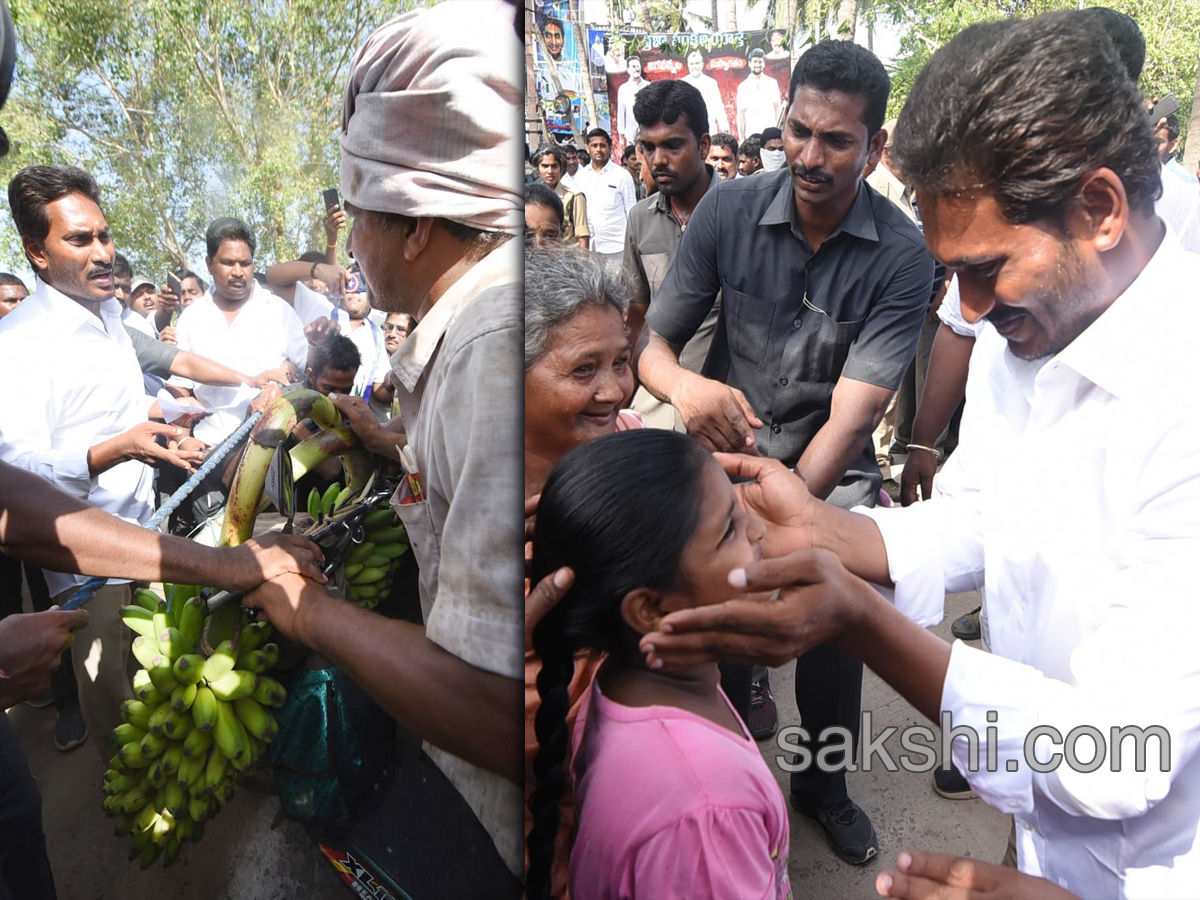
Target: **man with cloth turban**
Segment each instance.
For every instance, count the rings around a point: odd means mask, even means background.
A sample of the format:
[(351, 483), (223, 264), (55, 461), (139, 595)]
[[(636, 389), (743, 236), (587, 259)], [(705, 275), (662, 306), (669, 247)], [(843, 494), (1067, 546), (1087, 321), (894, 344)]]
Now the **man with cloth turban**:
[(262, 608), (280, 630), (312, 647), (345, 671), (404, 726), (425, 741), (425, 750), (469, 805), (512, 874), (516, 893), (523, 864), (521, 821), (523, 643), (521, 469), (523, 314), (521, 241), (510, 240), (523, 226), (523, 194), (515, 125), (523, 92), (514, 7), (492, 0), (449, 2), (397, 16), (369, 37), (352, 62), (344, 103), (341, 170), (345, 209), (355, 220), (346, 247), (359, 263), (377, 307), (414, 316), (418, 325), (391, 359), (402, 416), (382, 426), (360, 398), (331, 395), (367, 448), (396, 460), (405, 444), (414, 451), (424, 497), (412, 497), (407, 481), (393, 499), (419, 565), (423, 625), (389, 619), (352, 606), (306, 578), (277, 578), (245, 598), (247, 605)]

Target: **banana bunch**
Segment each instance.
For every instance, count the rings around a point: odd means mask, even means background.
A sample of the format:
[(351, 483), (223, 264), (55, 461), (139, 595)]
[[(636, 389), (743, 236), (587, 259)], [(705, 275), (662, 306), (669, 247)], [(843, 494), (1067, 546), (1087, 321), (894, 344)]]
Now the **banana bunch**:
[(353, 547), (346, 555), (343, 564), (347, 600), (359, 606), (371, 609), (387, 596), (391, 588), (395, 572), (401, 564), (403, 555), (408, 549), (405, 530), (394, 510), (390, 506), (370, 512), (363, 521), (365, 536), (362, 543)]
[(311, 490), (307, 500), (307, 512), (312, 519), (319, 522), (328, 517), (335, 511), (345, 505), (353, 493), (350, 487), (342, 488), (338, 482), (333, 482), (323, 494), (315, 487)]
[[(111, 735), (117, 750), (104, 777), (104, 811), (117, 818), (117, 835), (132, 835), (130, 860), (138, 859), (146, 869), (162, 854), (165, 866), (173, 863), (185, 841), (199, 841), (206, 822), (234, 797), (237, 780), (253, 766), (279, 731), (270, 709), (282, 706), (287, 696), (282, 684), (265, 674), (278, 662), (279, 645), (268, 642), (273, 630), (268, 622), (243, 624), (239, 607), (226, 607), (209, 617), (198, 586), (166, 585), (170, 603), (145, 589), (136, 592), (136, 604), (121, 608), (121, 620), (137, 634), (131, 648), (142, 667), (133, 678), (134, 698), (122, 704), (123, 723)], [(211, 655), (202, 653), (201, 636), (207, 624), (209, 642), (216, 645)]]

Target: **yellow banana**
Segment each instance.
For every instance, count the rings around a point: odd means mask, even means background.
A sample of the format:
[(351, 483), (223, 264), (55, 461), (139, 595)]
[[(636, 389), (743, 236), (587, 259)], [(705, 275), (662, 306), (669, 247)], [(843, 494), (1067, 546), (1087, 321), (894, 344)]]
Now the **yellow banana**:
[(252, 695), (257, 685), (258, 674), (250, 671), (238, 669), (234, 669), (217, 680), (209, 682), (209, 687), (218, 700), (225, 701), (231, 701)]
[(139, 635), (154, 634), (153, 613), (139, 605), (134, 604), (121, 607), (119, 614), (124, 624)]

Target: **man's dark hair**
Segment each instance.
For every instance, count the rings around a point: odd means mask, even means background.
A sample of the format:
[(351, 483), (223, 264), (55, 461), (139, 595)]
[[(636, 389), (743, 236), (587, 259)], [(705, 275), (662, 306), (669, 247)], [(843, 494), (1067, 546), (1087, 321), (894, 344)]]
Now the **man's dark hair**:
[(179, 275), (181, 283), (189, 278), (194, 278), (203, 292), (208, 291), (208, 284), (203, 278), (196, 273), (190, 270), (186, 270)]
[(0, 272), (0, 286), (19, 286), (28, 294), (28, 289), (22, 280), (18, 277), (10, 273), (4, 272)]
[(568, 142), (557, 146), (567, 155), (574, 153), (578, 156), (578, 148), (575, 147), (573, 143)]
[(555, 192), (539, 181), (530, 183), (525, 186), (525, 205), (539, 205), (549, 208), (557, 217), (561, 228), (565, 223), (565, 214), (563, 204)]
[(755, 48), (749, 53), (747, 58), (748, 60), (757, 58), (761, 58), (765, 60), (766, 56), (765, 51), (760, 48)]
[(630, 61), (636, 60), (644, 71), (644, 61), (640, 55), (635, 53), (636, 54), (628, 54), (625, 59), (626, 69)]
[(8, 185), (8, 199), (15, 227), (22, 239), (34, 242), (44, 241), (49, 231), (49, 218), (46, 208), (49, 204), (70, 194), (80, 193), (100, 206), (100, 194), (98, 185), (90, 174), (79, 168), (70, 166), (49, 166), (39, 165), (23, 168), (13, 178)]
[(221, 244), (227, 240), (238, 240), (247, 244), (253, 256), (256, 251), (256, 240), (254, 234), (249, 225), (241, 220), (230, 217), (222, 217), (213, 221), (209, 226), (205, 235), (207, 254), (210, 259), (215, 257)]
[[(513, 236), (505, 232), (482, 230), (446, 218), (438, 217), (435, 219), (449, 235), (467, 246), (464, 251), (464, 257), (477, 262), (493, 250), (508, 241)], [(367, 210), (360, 210), (359, 216), (375, 216), (384, 230), (403, 228), (411, 229), (416, 227), (416, 218), (397, 213)]]
[(739, 144), (735, 137), (726, 133), (718, 133), (711, 136), (711, 143), (713, 147), (724, 147), (728, 148), (732, 156), (736, 159), (739, 151)]
[(783, 135), (781, 129), (773, 127), (767, 127), (761, 133), (761, 140), (764, 144), (768, 141), (775, 139), (782, 139)]
[(900, 115), (890, 155), (909, 182), (922, 192), (940, 196), (960, 189), (981, 188), (996, 197), (1008, 221), (1019, 224), (1046, 220), (1061, 228), (1085, 176), (1104, 166), (1118, 174), (1133, 210), (1148, 214), (1162, 191), (1157, 147), (1137, 88), (1129, 78), (1113, 44), (1096, 21), (1073, 11), (969, 26), (936, 53), (917, 78)]
[(635, 141), (628, 144), (625, 148), (623, 156), (623, 161), (628, 161), (629, 159), (636, 158), (638, 154), (636, 141)]
[(1139, 79), (1144, 65), (1146, 52), (1145, 40), (1142, 32), (1134, 19), (1126, 14), (1104, 7), (1091, 7), (1077, 11), (1080, 16), (1098, 23), (1107, 33), (1131, 79), (1135, 82)]
[(698, 142), (708, 133), (708, 116), (706, 104), (702, 94), (693, 86), (681, 80), (662, 80), (651, 82), (636, 94), (633, 112), (639, 127), (643, 128), (662, 122), (667, 125), (674, 125), (682, 115), (686, 117), (686, 124)]
[(532, 160), (532, 164), (535, 169), (539, 166), (541, 161), (547, 156), (550, 156), (558, 162), (560, 168), (565, 172), (567, 163), (566, 154), (561, 147), (551, 144), (542, 144), (533, 155)]
[(789, 89), (789, 106), (793, 103), (798, 87), (809, 86), (821, 92), (836, 91), (850, 95), (862, 96), (865, 101), (863, 120), (870, 138), (881, 129), (886, 117), (886, 110), (890, 87), (890, 80), (880, 60), (869, 50), (850, 41), (827, 39), (813, 46), (800, 57), (793, 71)]
[(126, 257), (119, 253), (115, 253), (112, 269), (112, 273), (114, 277), (128, 276), (132, 280), (133, 273), (132, 266)]
[(1164, 126), (1167, 132), (1168, 141), (1173, 141), (1178, 138), (1181, 132), (1181, 126), (1178, 118), (1174, 113), (1166, 117)]
[(324, 252), (317, 250), (311, 250), (305, 252), (299, 257), (299, 261), (311, 264), (316, 263), (325, 263), (327, 258)]
[(541, 25), (541, 29), (544, 35), (546, 29), (550, 26), (554, 26), (558, 28), (561, 34), (565, 35), (565, 28), (563, 22), (556, 18), (552, 17), (543, 17)]
[(590, 141), (597, 137), (602, 138), (611, 146), (612, 142), (610, 134), (602, 128), (596, 127), (587, 132), (586, 137), (587, 140), (590, 144)]
[(346, 336), (339, 334), (333, 334), (313, 348), (311, 360), (313, 375), (318, 376), (328, 367), (336, 371), (357, 370), (361, 364), (361, 357), (358, 347)]
[(750, 158), (761, 160), (761, 141), (755, 136), (751, 136), (742, 142), (738, 150), (738, 155), (744, 155)]

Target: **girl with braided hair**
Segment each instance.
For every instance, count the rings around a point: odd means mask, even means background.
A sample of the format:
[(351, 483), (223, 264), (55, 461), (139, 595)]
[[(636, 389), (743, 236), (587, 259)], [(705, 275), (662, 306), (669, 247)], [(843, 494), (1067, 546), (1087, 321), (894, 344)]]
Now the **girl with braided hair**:
[[(669, 611), (723, 602), (737, 593), (727, 584), (727, 573), (760, 557), (765, 525), (737, 503), (732, 485), (716, 460), (686, 435), (647, 428), (618, 433), (588, 442), (567, 453), (552, 470), (542, 493), (533, 540), (533, 582), (565, 565), (575, 572), (574, 586), (534, 630), (532, 642), (542, 664), (537, 683), (540, 702), (535, 725), (539, 748), (533, 767), (528, 893), (531, 898), (551, 897), (550, 871), (562, 792), (573, 785), (578, 816), (569, 877), (571, 900), (678, 896), (698, 899), (740, 896), (787, 898), (788, 821), (782, 795), (748, 731), (721, 690), (715, 663), (667, 673), (649, 670), (636, 644)], [(575, 656), (584, 650), (608, 654), (570, 732), (566, 723)]]

